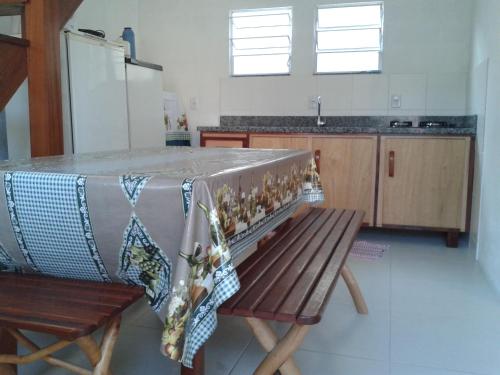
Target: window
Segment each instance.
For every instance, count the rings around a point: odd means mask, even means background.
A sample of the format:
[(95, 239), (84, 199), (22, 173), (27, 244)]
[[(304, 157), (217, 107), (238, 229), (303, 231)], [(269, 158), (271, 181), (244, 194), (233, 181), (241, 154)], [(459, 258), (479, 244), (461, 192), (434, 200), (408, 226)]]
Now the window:
[(292, 44), (292, 8), (271, 8), (270, 9), (244, 10), (232, 11), (230, 17), (230, 52), (232, 75), (236, 76), (255, 75), (277, 75), (290, 73), (291, 48)]
[(383, 46), (383, 2), (372, 3), (345, 4), (319, 7), (317, 12), (316, 31), (316, 73), (345, 73), (376, 72), (381, 70), (381, 62)]

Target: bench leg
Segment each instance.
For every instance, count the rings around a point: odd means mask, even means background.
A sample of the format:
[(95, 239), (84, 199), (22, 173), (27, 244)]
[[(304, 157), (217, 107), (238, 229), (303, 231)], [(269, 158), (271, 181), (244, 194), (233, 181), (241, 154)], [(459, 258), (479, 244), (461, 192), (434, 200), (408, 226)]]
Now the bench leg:
[(341, 274), (349, 290), (358, 313), (364, 315), (368, 314), (368, 309), (365, 301), (361, 291), (357, 282), (352, 272), (347, 265), (344, 265), (341, 271)]
[(98, 364), (101, 358), (101, 351), (98, 345), (91, 336), (87, 336), (78, 338), (75, 342), (86, 356), (93, 368)]
[[(11, 336), (7, 330), (0, 328), (0, 354), (4, 354), (15, 355), (17, 354), (17, 342), (14, 337)], [(8, 364), (0, 364), (0, 375), (13, 375), (17, 374), (17, 366)]]
[[(276, 334), (269, 325), (268, 323), (263, 320), (258, 319), (254, 318), (245, 318), (246, 322), (250, 327), (254, 335), (257, 339), (266, 352), (269, 353), (274, 349), (279, 342), (278, 336)], [(280, 366), (279, 370), (282, 375), (300, 375), (300, 371), (294, 360), (291, 356)]]
[(115, 345), (119, 335), (121, 316), (119, 316), (109, 323), (106, 329), (101, 345), (101, 358), (94, 370), (94, 375), (111, 375), (109, 368), (110, 367), (111, 359)]
[(303, 326), (294, 324), (287, 333), (267, 355), (265, 359), (263, 360), (254, 373), (254, 375), (268, 375), (273, 374), (279, 369), (282, 375), (300, 375), (300, 371), (297, 367), (295, 372), (286, 373), (281, 367), (292, 357), (294, 352), (299, 348), (310, 329), (311, 326)]
[(112, 375), (109, 369), (112, 355), (115, 344), (118, 338), (120, 325), (121, 317), (117, 317), (107, 325), (100, 347), (91, 336), (82, 337), (76, 340), (77, 344), (85, 354), (94, 369), (93, 375)]

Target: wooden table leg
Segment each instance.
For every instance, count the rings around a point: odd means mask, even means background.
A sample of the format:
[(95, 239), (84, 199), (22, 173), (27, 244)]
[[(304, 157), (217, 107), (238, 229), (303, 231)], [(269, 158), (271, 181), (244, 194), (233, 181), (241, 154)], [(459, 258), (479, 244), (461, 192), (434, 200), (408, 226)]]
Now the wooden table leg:
[[(269, 353), (274, 349), (279, 342), (278, 337), (269, 325), (264, 321), (259, 319), (253, 318), (245, 318), (246, 322), (250, 327), (254, 335), (266, 352)], [(280, 367), (278, 372), (282, 375), (300, 375), (300, 370), (297, 366), (292, 356), (291, 355)]]
[(193, 360), (193, 369), (182, 366), (181, 369), (181, 375), (204, 375), (205, 371), (205, 360), (204, 362), (205, 352), (204, 347), (201, 347), (196, 354)]
[[(17, 341), (4, 329), (0, 328), (0, 354), (6, 354), (17, 355)], [(17, 366), (15, 365), (0, 364), (0, 375), (13, 375), (17, 374)]]
[(368, 309), (365, 301), (361, 291), (357, 282), (352, 272), (347, 265), (344, 265), (341, 271), (341, 274), (349, 290), (358, 313), (364, 315), (368, 314)]
[[(281, 366), (291, 358), (294, 352), (299, 348), (310, 329), (312, 326), (303, 326), (294, 324), (283, 338), (278, 343), (274, 348), (266, 357), (262, 363), (258, 367), (254, 373), (254, 375), (265, 375), (274, 374), (279, 368), (282, 373)], [(298, 374), (300, 375), (300, 370)]]

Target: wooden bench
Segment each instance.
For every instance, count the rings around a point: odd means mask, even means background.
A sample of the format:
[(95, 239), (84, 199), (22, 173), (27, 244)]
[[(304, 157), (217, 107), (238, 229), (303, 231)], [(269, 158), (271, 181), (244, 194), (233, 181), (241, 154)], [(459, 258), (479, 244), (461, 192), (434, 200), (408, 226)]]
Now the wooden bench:
[[(34, 275), (0, 274), (0, 374), (15, 374), (17, 365), (31, 363), (38, 360), (44, 360), (50, 364), (80, 375), (110, 375), (109, 366), (114, 346), (118, 336), (122, 311), (143, 296), (144, 292), (143, 288), (113, 283), (109, 284), (84, 281), (58, 279)], [(77, 344), (85, 354), (93, 368), (93, 372), (53, 357), (50, 355), (74, 343)], [(20, 330), (25, 330), (55, 335), (59, 341), (42, 349), (25, 336)], [(106, 327), (100, 346), (90, 335), (101, 327)], [(30, 350), (31, 354), (23, 356), (17, 355), (16, 342)]]
[[(296, 375), (301, 373), (293, 359), (293, 353), (298, 349), (311, 326), (319, 323), (339, 275), (343, 277), (353, 298), (357, 311), (362, 314), (368, 313), (365, 302), (355, 279), (345, 262), (365, 216), (362, 211), (356, 211), (314, 208), (309, 208), (300, 215), (290, 220), (279, 228), (275, 234), (237, 268), (241, 284), (241, 290), (219, 308), (218, 313), (225, 315), (244, 317), (258, 340), (268, 354), (253, 374), (260, 375), (271, 375), (279, 370), (282, 375)], [(281, 341), (265, 321), (274, 321), (292, 323), (291, 327)]]

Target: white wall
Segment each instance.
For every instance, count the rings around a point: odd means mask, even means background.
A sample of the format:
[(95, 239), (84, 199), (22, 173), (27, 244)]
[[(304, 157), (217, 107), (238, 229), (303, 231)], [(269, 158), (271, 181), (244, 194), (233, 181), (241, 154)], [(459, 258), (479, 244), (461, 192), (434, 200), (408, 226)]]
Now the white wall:
[(500, 292), (500, 249), (498, 235), (500, 228), (500, 197), (497, 190), (500, 185), (500, 120), (500, 25), (499, 19), (500, 13), (500, 2), (496, 0), (477, 0), (475, 9), (470, 81), (471, 88), (468, 103), (468, 108), (471, 113), (477, 113), (479, 117), (476, 159), (476, 175), (473, 211), (473, 234), (471, 244), (477, 247), (479, 260), (489, 278)]
[(27, 159), (31, 157), (30, 131), (29, 120), (28, 95), (28, 81), (26, 80), (19, 88), (9, 102), (5, 108), (7, 130), (8, 152), (8, 158), (11, 160)]
[[(218, 125), (220, 115), (314, 115), (314, 110), (309, 108), (309, 96), (323, 95), (326, 114), (335, 115), (434, 114), (465, 114), (470, 54), (472, 0), (385, 0), (385, 47), (383, 75), (332, 75), (314, 76), (313, 29), (316, 3), (346, 2), (346, 0), (253, 0), (250, 7), (293, 6), (294, 12), (292, 75), (287, 77), (270, 77), (230, 78), (228, 58), (228, 16), (231, 9), (249, 8), (249, 2), (241, 0), (145, 0), (140, 2), (139, 13), (140, 39), (144, 58), (164, 65), (166, 89), (178, 92), (186, 108), (191, 125)], [(392, 94), (402, 94), (402, 109), (390, 110), (389, 99)], [(197, 109), (189, 108), (190, 98), (197, 98)]]
[(117, 39), (122, 34), (123, 28), (129, 26), (133, 28), (136, 34), (139, 32), (138, 19), (138, 8), (139, 0), (84, 0), (67, 25), (73, 25), (77, 28), (99, 29), (105, 31), (107, 39), (112, 41)]

